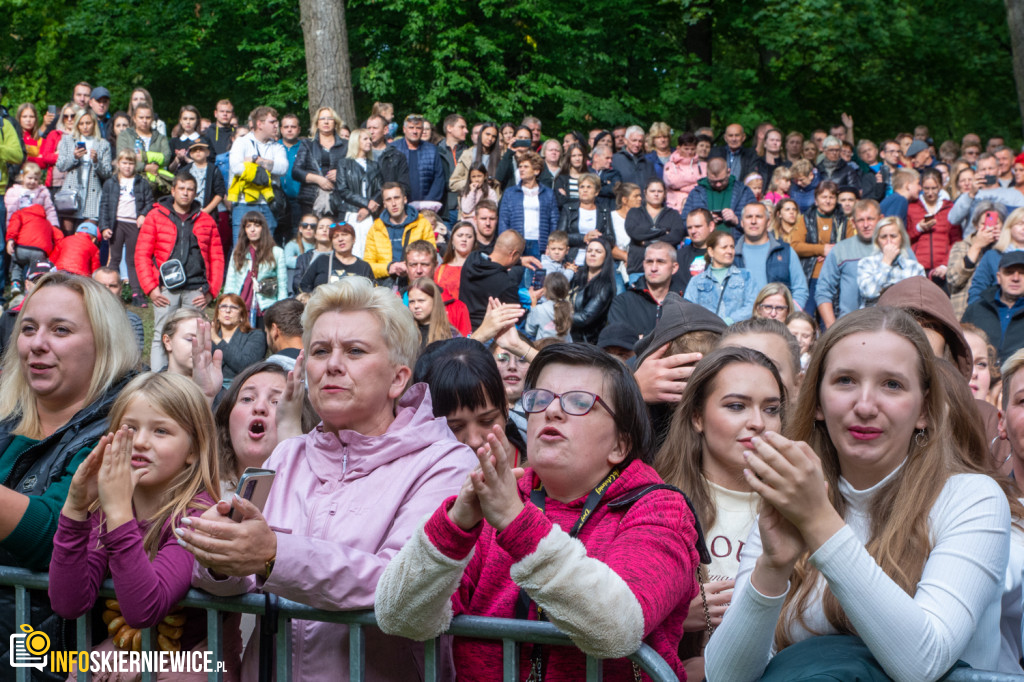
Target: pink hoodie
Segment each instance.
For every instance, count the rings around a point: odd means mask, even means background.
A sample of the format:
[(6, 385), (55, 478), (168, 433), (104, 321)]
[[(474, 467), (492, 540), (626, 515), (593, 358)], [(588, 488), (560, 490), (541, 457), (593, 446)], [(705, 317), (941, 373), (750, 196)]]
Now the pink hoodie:
[[(215, 581), (207, 570), (196, 564), (192, 584), (220, 596), (263, 590), (325, 610), (372, 609), (378, 580), (390, 560), (403, 546), (422, 519), (447, 497), (456, 494), (478, 461), (470, 448), (457, 442), (443, 418), (434, 418), (427, 385), (415, 384), (399, 400), (395, 421), (382, 436), (370, 437), (346, 430), (336, 435), (322, 430), (322, 424), (308, 434), (281, 442), (264, 466), (278, 472), (263, 514), (278, 536), (277, 559), (270, 579), (253, 576)], [(348, 680), (348, 628), (344, 625), (298, 620), (293, 621), (292, 652), (292, 678), (305, 682)], [(419, 679), (423, 645), (387, 636), (371, 628), (366, 630), (367, 681)], [(243, 658), (242, 680), (258, 679), (258, 625)]]
[(690, 193), (696, 186), (697, 182), (707, 174), (707, 163), (699, 160), (698, 157), (685, 158), (678, 149), (673, 152), (665, 166), (663, 176), (667, 191), (666, 204), (680, 213)]

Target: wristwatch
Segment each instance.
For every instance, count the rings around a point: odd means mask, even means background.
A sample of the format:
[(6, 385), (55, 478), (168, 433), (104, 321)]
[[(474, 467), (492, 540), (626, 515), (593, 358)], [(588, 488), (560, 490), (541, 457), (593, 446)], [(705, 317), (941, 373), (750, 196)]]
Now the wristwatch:
[(264, 578), (268, 580), (274, 568), (276, 560), (276, 554), (265, 562), (265, 571)]

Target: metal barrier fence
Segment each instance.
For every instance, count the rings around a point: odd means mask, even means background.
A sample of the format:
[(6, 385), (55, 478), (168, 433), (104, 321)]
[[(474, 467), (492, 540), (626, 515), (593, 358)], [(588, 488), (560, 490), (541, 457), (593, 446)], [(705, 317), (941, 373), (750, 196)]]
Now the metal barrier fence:
[[(349, 675), (351, 682), (363, 682), (365, 673), (365, 627), (377, 627), (373, 611), (324, 611), (290, 600), (272, 597), (276, 603), (277, 625), (275, 637), (277, 682), (291, 682), (291, 619), (298, 619), (349, 625)], [(470, 616), (456, 616), (446, 634), (484, 639), (501, 640), (503, 652), (503, 682), (516, 682), (520, 679), (519, 644), (523, 642), (573, 646), (572, 640), (551, 623)], [(192, 589), (179, 605), (207, 610), (208, 647), (215, 661), (222, 660), (223, 636), (221, 613), (231, 612), (265, 615), (267, 596), (260, 594), (249, 594), (232, 597), (218, 597)], [(29, 623), (30, 590), (47, 590), (48, 574), (0, 566), (0, 585), (14, 587), (16, 624)], [(655, 682), (678, 682), (674, 670), (650, 647), (645, 644), (629, 657)], [(1024, 675), (1000, 673), (970, 669), (956, 669), (946, 679), (950, 682), (1024, 682)], [(425, 682), (437, 682), (440, 676), (439, 638), (425, 642)], [(90, 613), (76, 620), (76, 637), (79, 650), (89, 650), (92, 638)], [(601, 660), (587, 656), (587, 682), (602, 682)], [(150, 628), (142, 633), (142, 650), (151, 652), (154, 638)], [(99, 593), (102, 597), (114, 598), (113, 583), (108, 579)], [(30, 668), (17, 668), (16, 682), (28, 682)], [(207, 675), (210, 682), (223, 680), (223, 672), (212, 671)], [(142, 675), (143, 682), (155, 681), (156, 673), (147, 672)], [(91, 672), (79, 673), (79, 681), (91, 682)]]
[[(277, 614), (277, 627), (275, 637), (277, 682), (289, 682), (291, 678), (291, 620), (296, 619), (349, 625), (349, 677), (352, 682), (362, 682), (365, 674), (365, 628), (377, 626), (373, 611), (324, 611), (293, 601), (274, 597)], [(519, 644), (523, 642), (573, 646), (571, 639), (550, 623), (470, 616), (457, 616), (453, 620), (447, 634), (502, 641), (504, 682), (516, 682), (520, 679)], [(214, 661), (222, 660), (223, 638), (221, 612), (232, 612), (265, 615), (267, 601), (266, 594), (249, 594), (232, 597), (218, 597), (192, 589), (179, 605), (206, 610), (208, 643)], [(10, 567), (0, 567), (0, 585), (13, 587), (15, 591), (15, 615), (17, 624), (29, 622), (30, 590), (47, 590), (49, 575)], [(674, 670), (651, 648), (645, 644), (630, 657), (654, 682), (677, 682)], [(425, 682), (436, 682), (440, 678), (439, 638), (425, 642)], [(78, 650), (89, 650), (92, 638), (90, 613), (76, 620), (76, 637)], [(587, 682), (600, 682), (602, 678), (601, 660), (587, 656)], [(142, 633), (142, 651), (152, 651), (155, 636), (150, 628)], [(102, 597), (114, 598), (113, 583), (108, 579), (99, 593)], [(17, 668), (16, 675), (17, 682), (28, 682), (31, 668)], [(223, 673), (211, 671), (207, 677), (211, 682), (223, 680)], [(91, 682), (91, 672), (79, 673), (79, 681)], [(143, 673), (143, 682), (157, 679), (155, 673)]]

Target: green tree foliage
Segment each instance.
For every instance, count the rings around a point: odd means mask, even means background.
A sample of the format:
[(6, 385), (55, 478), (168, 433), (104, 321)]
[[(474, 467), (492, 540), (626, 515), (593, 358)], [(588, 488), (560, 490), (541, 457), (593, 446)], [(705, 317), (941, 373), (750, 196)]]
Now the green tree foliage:
[[(357, 112), (368, 112), (373, 100), (393, 101), (400, 115), (414, 110), (436, 120), (455, 110), (473, 119), (518, 120), (527, 112), (540, 116), (550, 131), (664, 119), (680, 130), (710, 111), (716, 130), (734, 119), (751, 127), (764, 119), (803, 131), (836, 121), (843, 110), (854, 115), (858, 134), (880, 138), (925, 122), (939, 139), (972, 130), (1016, 136), (1019, 126), (1004, 5), (1000, 0), (904, 0), (760, 0), (593, 0), (585, 5), (562, 0), (348, 0), (347, 9)], [(307, 107), (304, 53), (297, 0), (163, 0), (157, 4), (127, 0), (0, 0), (0, 10), (11, 26), (0, 39), (0, 82), (6, 89), (6, 102), (62, 103), (78, 79), (105, 85), (114, 93), (114, 108), (123, 108), (131, 88), (142, 85), (155, 94), (158, 113), (173, 122), (178, 104), (192, 102), (207, 114), (219, 97), (231, 97), (241, 113), (261, 102), (302, 113)]]

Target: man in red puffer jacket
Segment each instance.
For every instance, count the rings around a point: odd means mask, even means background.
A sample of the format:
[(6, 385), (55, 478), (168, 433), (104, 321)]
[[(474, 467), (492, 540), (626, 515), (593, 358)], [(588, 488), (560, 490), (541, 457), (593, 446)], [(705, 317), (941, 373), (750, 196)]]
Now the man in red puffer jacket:
[[(202, 309), (217, 296), (223, 280), (224, 258), (216, 223), (195, 200), (196, 181), (189, 173), (180, 173), (174, 177), (170, 196), (160, 199), (147, 215), (139, 234), (135, 254), (135, 264), (140, 285), (154, 305), (154, 330), (150, 361), (151, 368), (158, 371), (167, 363), (162, 341), (162, 331), (165, 321), (180, 307), (190, 305)], [(163, 277), (178, 275), (184, 281), (168, 289)], [(169, 261), (173, 261), (163, 274), (160, 269)], [(180, 262), (180, 267), (170, 268), (174, 261)]]

